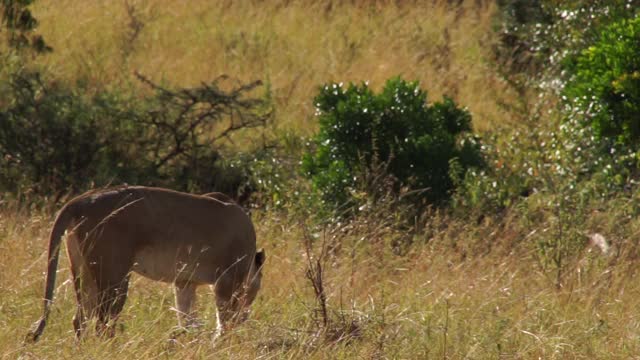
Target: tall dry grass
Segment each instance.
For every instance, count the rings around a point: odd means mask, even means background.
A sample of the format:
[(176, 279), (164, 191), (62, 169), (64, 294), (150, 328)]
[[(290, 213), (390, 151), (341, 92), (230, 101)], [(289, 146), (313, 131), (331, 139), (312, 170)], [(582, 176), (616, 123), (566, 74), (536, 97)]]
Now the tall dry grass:
[(518, 226), (497, 228), (492, 224), (473, 226), (448, 219), (438, 224), (428, 239), (423, 237), (403, 256), (394, 255), (387, 241), (400, 234), (390, 229), (381, 232), (377, 224), (361, 223), (356, 231), (346, 231), (337, 225), (309, 234), (315, 238), (310, 253), (318, 256), (323, 237), (331, 247), (326, 259), (323, 279), (329, 313), (336, 327), (354, 324), (342, 339), (326, 335), (317, 321), (319, 308), (306, 274), (308, 265), (304, 228), (274, 214), (255, 213), (259, 242), (268, 252), (264, 286), (254, 306), (251, 320), (237, 328), (212, 347), (211, 338), (216, 327), (212, 294), (202, 287), (198, 294), (198, 308), (205, 323), (204, 328), (173, 338), (176, 322), (171, 287), (167, 284), (156, 283), (134, 275), (128, 300), (115, 339), (99, 339), (90, 331), (81, 343), (75, 343), (71, 322), (75, 307), (66, 258), (61, 260), (52, 315), (40, 343), (25, 346), (21, 342), (29, 326), (40, 314), (47, 235), (52, 218), (45, 210), (15, 211), (8, 209), (0, 212), (0, 326), (0, 359), (91, 359), (112, 357), (136, 359), (167, 358), (205, 359), (219, 357), (238, 359), (304, 358), (317, 359), (378, 358), (418, 359), (476, 359), (499, 358), (536, 359), (627, 359), (637, 355), (640, 347), (637, 335), (640, 327), (636, 312), (640, 302), (637, 273), (626, 261), (610, 265), (604, 272), (593, 266), (576, 267), (562, 289), (558, 290), (538, 265), (527, 247), (503, 247), (504, 254), (467, 257), (463, 262), (464, 244), (476, 242), (481, 235), (496, 242), (503, 238), (526, 236), (527, 229)]
[(492, 31), (496, 6), (492, 1), (463, 1), (460, 6), (449, 5), (449, 1), (378, 2), (360, 1), (349, 2), (327, 1), (198, 1), (181, 2), (156, 0), (138, 1), (56, 1), (42, 0), (35, 3), (34, 14), (40, 22), (39, 30), (55, 51), (40, 61), (64, 79), (89, 81), (99, 87), (132, 82), (132, 72), (139, 71), (155, 80), (181, 86), (195, 85), (224, 73), (245, 80), (262, 79), (269, 84), (277, 112), (277, 123), (281, 128), (307, 134), (315, 130), (312, 99), (319, 86), (328, 82), (368, 81), (375, 87), (381, 87), (389, 77), (400, 75), (410, 80), (418, 79), (434, 101), (447, 94), (472, 111), (476, 128), (483, 132), (498, 123), (511, 122), (512, 117), (500, 104), (514, 99), (507, 85), (500, 80), (489, 58), (496, 38)]
[[(317, 359), (376, 358), (413, 359), (629, 359), (640, 353), (640, 323), (637, 316), (640, 300), (632, 239), (637, 237), (640, 222), (630, 218), (624, 204), (611, 203), (603, 211), (591, 214), (584, 231), (600, 231), (618, 243), (617, 257), (603, 257), (586, 249), (567, 271), (560, 289), (539, 263), (530, 234), (547, 232), (554, 223), (535, 213), (539, 228), (531, 229), (515, 208), (498, 218), (472, 222), (432, 216), (405, 255), (396, 255), (389, 244), (408, 235), (392, 228), (393, 213), (361, 220), (361, 225), (345, 232), (342, 224), (333, 224), (325, 231), (311, 230), (315, 255), (325, 235), (333, 249), (325, 264), (323, 281), (333, 325), (356, 324), (343, 342), (324, 335), (318, 321), (318, 305), (308, 278), (304, 228), (283, 212), (254, 212), (259, 244), (267, 249), (264, 286), (254, 306), (251, 320), (213, 346), (210, 340), (216, 325), (211, 291), (199, 290), (198, 305), (204, 328), (172, 339), (176, 319), (171, 288), (134, 275), (116, 338), (98, 339), (90, 332), (81, 344), (74, 343), (71, 322), (75, 307), (66, 258), (61, 260), (52, 315), (40, 343), (23, 346), (22, 340), (31, 323), (40, 317), (47, 237), (53, 218), (53, 210), (0, 204), (0, 359), (57, 359), (150, 358)], [(55, 49), (53, 53), (37, 60), (64, 81), (85, 81), (96, 87), (128, 86), (137, 70), (155, 80), (186, 87), (225, 73), (245, 81), (260, 78), (271, 87), (279, 129), (308, 134), (315, 130), (312, 98), (318, 86), (329, 81), (368, 81), (379, 88), (387, 78), (397, 75), (419, 80), (434, 100), (447, 93), (471, 110), (477, 130), (488, 130), (518, 117), (499, 104), (520, 100), (502, 81), (488, 58), (496, 39), (492, 31), (495, 3), (464, 0), (459, 8), (451, 8), (448, 1), (237, 1), (52, 1), (38, 0), (32, 10), (41, 23), (39, 31)]]

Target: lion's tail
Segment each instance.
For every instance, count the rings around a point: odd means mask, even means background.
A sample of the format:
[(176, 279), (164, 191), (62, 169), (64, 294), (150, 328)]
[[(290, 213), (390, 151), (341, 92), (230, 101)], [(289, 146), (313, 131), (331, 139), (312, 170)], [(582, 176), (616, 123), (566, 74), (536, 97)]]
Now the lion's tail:
[(53, 297), (57, 268), (62, 237), (74, 218), (69, 205), (66, 205), (59, 213), (56, 219), (49, 237), (48, 262), (45, 290), (43, 315), (38, 321), (33, 324), (32, 328), (27, 335), (25, 341), (28, 342), (36, 342), (44, 330), (48, 316), (50, 311), (50, 307)]

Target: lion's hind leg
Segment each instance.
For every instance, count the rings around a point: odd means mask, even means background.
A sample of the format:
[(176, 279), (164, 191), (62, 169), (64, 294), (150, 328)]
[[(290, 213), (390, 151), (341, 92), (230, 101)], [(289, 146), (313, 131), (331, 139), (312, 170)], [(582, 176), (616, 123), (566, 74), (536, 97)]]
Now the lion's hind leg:
[(85, 256), (81, 253), (77, 236), (73, 235), (67, 236), (67, 252), (70, 262), (71, 275), (73, 282), (77, 305), (76, 313), (73, 319), (73, 325), (75, 333), (77, 339), (80, 339), (86, 327), (86, 322), (97, 313), (97, 302), (98, 293), (96, 281), (90, 270)]
[(110, 282), (98, 281), (98, 299), (96, 331), (98, 335), (103, 336), (112, 337), (115, 335), (116, 323), (126, 301), (130, 274), (127, 273)]
[(111, 337), (115, 335), (116, 323), (126, 301), (130, 276), (134, 262), (134, 250), (127, 245), (133, 241), (128, 235), (127, 231), (119, 227), (114, 223), (107, 223), (98, 227), (90, 245), (86, 249), (91, 274), (96, 279), (95, 283), (97, 287), (96, 324), (96, 331), (98, 335)]
[(83, 306), (84, 298), (82, 291), (82, 282), (81, 278), (80, 271), (76, 270), (72, 261), (71, 270), (76, 298), (77, 306), (76, 312), (73, 318), (73, 326), (76, 338), (76, 339), (80, 339), (85, 328), (86, 320), (86, 315), (90, 314), (90, 309), (88, 309)]

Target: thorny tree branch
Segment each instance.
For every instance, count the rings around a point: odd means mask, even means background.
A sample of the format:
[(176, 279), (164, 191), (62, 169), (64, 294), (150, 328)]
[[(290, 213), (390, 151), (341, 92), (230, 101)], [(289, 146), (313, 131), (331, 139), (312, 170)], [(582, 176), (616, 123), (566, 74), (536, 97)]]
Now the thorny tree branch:
[(158, 145), (153, 151), (155, 159), (153, 168), (158, 169), (177, 157), (184, 156), (193, 158), (197, 157), (197, 150), (207, 146), (215, 150), (218, 141), (225, 139), (230, 141), (233, 134), (244, 129), (264, 127), (271, 116), (264, 100), (246, 96), (262, 84), (260, 80), (245, 84), (234, 83), (230, 90), (226, 91), (220, 88), (222, 82), (228, 83), (229, 78), (223, 75), (217, 78), (210, 83), (202, 83), (199, 87), (171, 90), (157, 84), (140, 74), (136, 73), (137, 78), (156, 92), (158, 106), (140, 116), (137, 120), (156, 129), (152, 136), (158, 137), (154, 143)]

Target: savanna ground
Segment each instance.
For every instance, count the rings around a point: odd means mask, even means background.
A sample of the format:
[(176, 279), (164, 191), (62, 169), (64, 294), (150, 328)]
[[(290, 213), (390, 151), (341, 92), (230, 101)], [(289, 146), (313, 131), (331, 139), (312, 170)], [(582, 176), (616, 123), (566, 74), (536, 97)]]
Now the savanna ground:
[[(530, 204), (472, 221), (460, 220), (434, 210), (426, 216), (421, 231), (411, 235), (414, 243), (398, 256), (391, 244), (408, 236), (396, 226), (394, 214), (373, 211), (349, 224), (334, 222), (324, 227), (310, 224), (299, 209), (255, 210), (252, 216), (257, 228), (259, 246), (266, 248), (267, 258), (263, 287), (252, 309), (252, 319), (212, 346), (215, 316), (211, 291), (203, 288), (199, 290), (198, 305), (204, 328), (172, 339), (175, 322), (172, 288), (134, 275), (117, 337), (104, 340), (89, 334), (80, 344), (74, 341), (71, 321), (75, 308), (66, 259), (61, 259), (53, 311), (40, 343), (25, 346), (22, 341), (31, 323), (40, 317), (48, 232), (55, 214), (56, 205), (21, 206), (5, 200), (0, 211), (0, 353), (3, 359), (190, 358), (390, 358), (407, 359), (458, 358), (557, 359), (632, 358), (640, 355), (640, 286), (637, 280), (636, 239), (640, 230), (640, 223), (635, 217), (634, 197), (594, 204), (584, 223), (584, 233), (600, 232), (613, 242), (612, 255), (602, 256), (597, 248), (584, 247), (560, 273), (547, 266), (532, 243), (543, 234), (560, 234), (568, 217), (556, 216), (547, 208)], [(38, 29), (56, 51), (37, 61), (65, 80), (88, 79), (98, 86), (119, 86), (132, 82), (136, 70), (156, 80), (186, 87), (225, 73), (247, 80), (262, 79), (270, 85), (276, 111), (273, 132), (309, 135), (315, 131), (312, 98), (318, 86), (330, 81), (368, 81), (376, 87), (395, 74), (420, 81), (433, 100), (447, 93), (471, 110), (476, 131), (487, 132), (514, 125), (522, 117), (510, 104), (535, 101), (536, 94), (516, 93), (501, 77), (490, 58), (496, 7), (492, 2), (467, 1), (455, 8), (442, 1), (366, 6), (358, 1), (342, 4), (327, 2), (215, 2), (197, 1), (80, 2), (66, 1), (36, 1), (33, 11), (41, 23)], [(307, 272), (316, 259), (321, 260), (329, 320), (326, 327)], [(323, 244), (328, 252), (321, 257)]]

